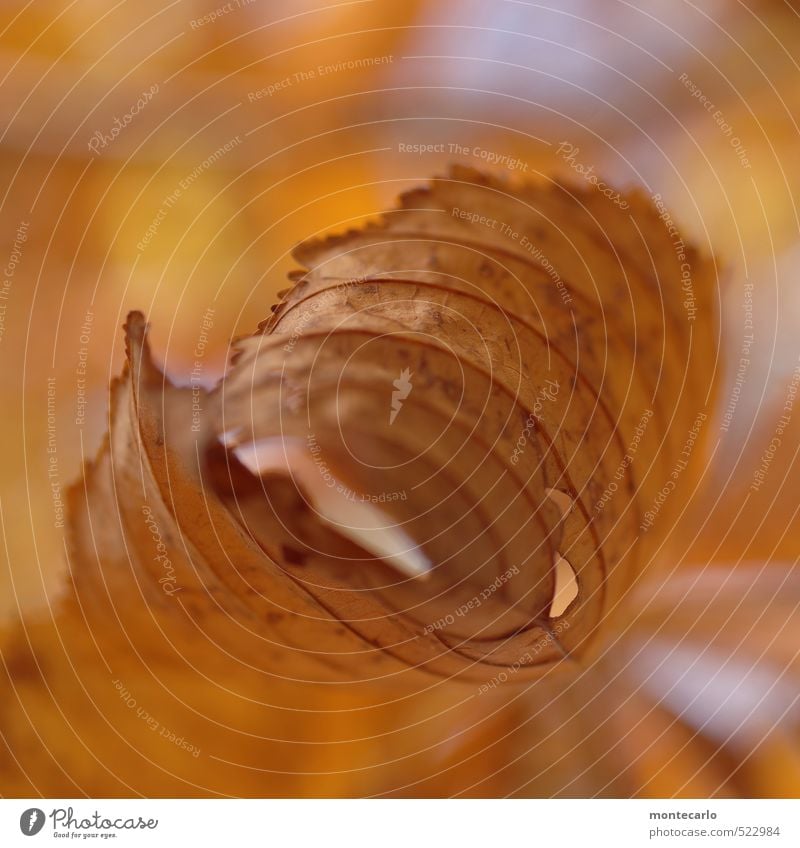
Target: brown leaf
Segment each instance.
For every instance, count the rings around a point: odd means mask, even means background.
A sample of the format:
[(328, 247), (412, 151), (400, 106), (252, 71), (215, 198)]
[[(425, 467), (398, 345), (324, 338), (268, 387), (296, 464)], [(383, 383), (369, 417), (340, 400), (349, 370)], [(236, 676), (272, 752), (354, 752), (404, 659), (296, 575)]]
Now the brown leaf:
[[(607, 742), (585, 704), (599, 690), (592, 660), (626, 619), (620, 606), (657, 554), (695, 478), (694, 463), (712, 393), (716, 342), (715, 266), (686, 247), (682, 258), (651, 202), (635, 192), (618, 205), (596, 190), (546, 182), (514, 187), (462, 167), (403, 197), (401, 206), (364, 230), (299, 246), (294, 254), (304, 266), (259, 333), (240, 342), (230, 371), (213, 393), (174, 387), (151, 362), (142, 315), (128, 317), (128, 370), (113, 388), (109, 441), (71, 496), (71, 586), (54, 621), (23, 624), (12, 638), (10, 683), (22, 707), (39, 715), (34, 726), (6, 707), (7, 746), (15, 761), (2, 782), (18, 793), (82, 791), (267, 794), (467, 793), (508, 794), (627, 794), (640, 785), (630, 772), (606, 761)], [(363, 711), (362, 733), (389, 736), (384, 748), (350, 739), (327, 770), (321, 753), (258, 737), (280, 710), (304, 710), (310, 702), (319, 709)], [(202, 770), (176, 749), (143, 745), (143, 722), (134, 720), (119, 687), (152, 697), (151, 719), (159, 706), (202, 753)], [(134, 739), (137, 755), (123, 749), (111, 767), (76, 753), (90, 722), (108, 745)], [(367, 765), (359, 778), (303, 782), (300, 772), (337, 771), (348, 756)], [(298, 778), (282, 782), (274, 758), (292, 755)], [(287, 743), (315, 730), (305, 718), (284, 731)], [(419, 711), (419, 729), (409, 729), (395, 698)], [(31, 744), (36, 751), (20, 766), (15, 753)], [(462, 717), (454, 740), (448, 732), (450, 713)], [(71, 701), (64, 693), (76, 676), (82, 689)], [(64, 738), (54, 764), (44, 752)], [(70, 672), (52, 659), (61, 651), (70, 662)], [(691, 268), (690, 289), (681, 284), (684, 264)]]
[[(357, 630), (372, 642), (381, 638), (397, 610), (416, 635), (440, 621), (435, 637), (469, 660), (534, 667), (580, 657), (646, 562), (663, 533), (638, 529), (662, 490), (691, 486), (685, 437), (707, 412), (713, 369), (715, 313), (713, 266), (686, 248), (692, 268), (696, 315), (688, 321), (679, 257), (653, 207), (635, 195), (624, 211), (597, 192), (541, 185), (514, 190), (468, 169), (454, 168), (450, 177), (404, 195), (400, 209), (363, 231), (300, 246), (295, 255), (307, 268), (256, 337), (243, 341), (217, 402), (212, 438), (225, 434), (215, 477), (254, 539), (342, 618), (355, 618), (350, 589), (360, 588)], [(576, 573), (578, 597), (563, 615), (550, 619), (557, 563), (564, 559)], [(463, 613), (463, 605), (498, 581), (502, 584), (487, 603)], [(679, 494), (658, 513), (661, 531), (680, 507)], [(527, 649), (550, 634), (553, 648), (526, 659)]]

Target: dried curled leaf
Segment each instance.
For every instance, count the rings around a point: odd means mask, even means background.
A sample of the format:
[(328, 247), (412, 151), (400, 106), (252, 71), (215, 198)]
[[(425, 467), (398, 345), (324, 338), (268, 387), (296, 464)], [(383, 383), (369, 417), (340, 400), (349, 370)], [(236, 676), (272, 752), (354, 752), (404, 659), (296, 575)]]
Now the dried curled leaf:
[[(294, 255), (303, 266), (259, 333), (240, 342), (228, 375), (209, 393), (173, 386), (150, 360), (143, 315), (127, 319), (127, 372), (113, 387), (109, 440), (71, 497), (71, 587), (54, 622), (26, 623), (8, 642), (16, 696), (42, 728), (37, 741), (6, 705), (7, 750), (39, 750), (2, 777), (22, 794), (94, 792), (285, 794), (400, 793), (631, 794), (644, 784), (625, 733), (612, 748), (595, 721), (617, 728), (630, 710), (652, 715), (652, 696), (623, 699), (602, 684), (615, 637), (629, 623), (620, 606), (654, 558), (681, 506), (674, 481), (690, 490), (694, 480), (691, 460), (710, 403), (717, 351), (714, 263), (675, 243), (649, 199), (633, 192), (622, 207), (596, 191), (546, 183), (512, 187), (471, 170), (455, 167), (448, 176), (403, 196), (400, 207), (365, 229), (300, 245)], [(115, 677), (148, 697), (202, 750), (202, 766), (142, 745), (142, 727), (111, 685)], [(94, 735), (115, 749), (135, 738), (136, 756), (123, 749), (111, 769), (69, 754), (79, 728), (95, 716)], [(327, 712), (360, 711), (363, 741), (346, 743), (347, 729), (319, 741), (307, 704)], [(404, 722), (394, 699), (406, 700), (425, 716), (425, 729)], [(55, 659), (62, 651), (81, 679), (81, 691), (62, 699), (74, 675)], [(314, 741), (337, 742), (342, 760), (322, 761)], [(280, 710), (292, 711), (292, 727), (264, 738)], [(289, 780), (275, 764), (288, 755), (297, 766)], [(518, 731), (507, 741), (507, 721), (519, 721)], [(364, 740), (390, 736), (384, 749)], [(341, 762), (353, 763), (353, 774), (342, 778)]]
[[(481, 665), (520, 664), (530, 669), (581, 657), (647, 561), (641, 528), (645, 512), (671, 478), (681, 446), (709, 397), (715, 354), (714, 267), (689, 251), (697, 322), (687, 320), (680, 259), (651, 203), (632, 195), (625, 211), (596, 192), (577, 195), (560, 185), (515, 191), (474, 171), (457, 167), (449, 177), (403, 196), (401, 208), (365, 230), (300, 246), (294, 255), (306, 266), (258, 335), (243, 342), (223, 388), (214, 396), (208, 438), (223, 450), (209, 449), (217, 488), (252, 538), (301, 585), (370, 642), (390, 646), (409, 664), (440, 668), (447, 674)], [(674, 500), (658, 522), (667, 527)], [(531, 645), (546, 645), (528, 658)]]

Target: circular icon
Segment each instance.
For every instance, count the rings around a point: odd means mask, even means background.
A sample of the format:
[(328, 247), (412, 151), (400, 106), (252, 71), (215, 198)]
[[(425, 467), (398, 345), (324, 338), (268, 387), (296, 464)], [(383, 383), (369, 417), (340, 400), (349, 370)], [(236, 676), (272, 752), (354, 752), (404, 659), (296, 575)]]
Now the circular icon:
[(35, 835), (41, 830), (45, 822), (45, 816), (44, 811), (38, 808), (31, 808), (24, 811), (20, 818), (20, 828), (23, 834), (28, 835)]

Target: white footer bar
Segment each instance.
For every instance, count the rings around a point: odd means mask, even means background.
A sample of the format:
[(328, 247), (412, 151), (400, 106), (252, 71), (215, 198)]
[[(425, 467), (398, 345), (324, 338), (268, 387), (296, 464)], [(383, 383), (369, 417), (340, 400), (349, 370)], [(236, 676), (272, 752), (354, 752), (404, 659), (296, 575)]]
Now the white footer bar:
[(635, 847), (650, 846), (800, 846), (800, 801), (788, 800), (651, 801), (645, 800), (236, 800), (21, 800), (0, 800), (0, 845), (87, 844), (170, 846), (196, 845), (249, 846), (329, 846), (336, 848), (426, 848), (430, 846), (498, 848), (547, 845)]

